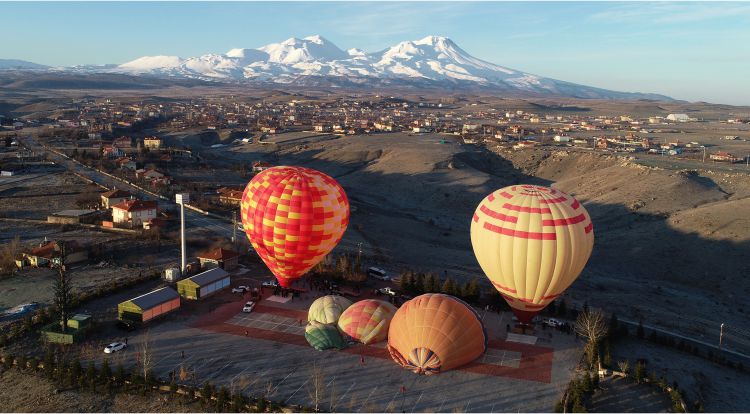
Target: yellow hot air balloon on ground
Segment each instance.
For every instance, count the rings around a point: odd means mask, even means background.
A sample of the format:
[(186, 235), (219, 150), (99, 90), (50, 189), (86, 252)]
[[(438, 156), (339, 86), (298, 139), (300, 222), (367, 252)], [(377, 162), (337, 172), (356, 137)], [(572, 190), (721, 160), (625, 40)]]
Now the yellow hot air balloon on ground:
[(341, 315), (338, 321), (338, 325), (339, 329), (350, 337), (364, 344), (369, 344), (379, 342), (387, 338), (390, 322), (397, 310), (392, 304), (380, 300), (366, 299), (355, 303), (344, 311)]
[(471, 307), (459, 299), (445, 294), (423, 294), (405, 303), (398, 310), (391, 321), (388, 336), (388, 349), (393, 359), (402, 366), (419, 374), (429, 375), (452, 369), (473, 361), (484, 353), (487, 343), (487, 336), (479, 317)]
[(313, 322), (313, 321), (325, 324), (336, 324), (344, 311), (353, 304), (349, 299), (344, 297), (335, 295), (328, 295), (316, 299), (311, 305), (308, 311), (308, 321)]
[(591, 254), (594, 240), (593, 225), (588, 212), (575, 198), (559, 190), (546, 187), (530, 185), (513, 185), (493, 192), (480, 203), (471, 221), (471, 241), (477, 259), (483, 271), (509, 304), (520, 321), (527, 323), (548, 304), (560, 295), (579, 276)]

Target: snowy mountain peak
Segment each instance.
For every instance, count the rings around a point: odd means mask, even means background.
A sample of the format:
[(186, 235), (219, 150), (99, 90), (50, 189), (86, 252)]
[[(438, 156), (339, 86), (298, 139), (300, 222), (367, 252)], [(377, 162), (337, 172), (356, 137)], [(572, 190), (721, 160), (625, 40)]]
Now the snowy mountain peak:
[(422, 39), (412, 42), (420, 45), (433, 45), (433, 46), (445, 44), (454, 44), (449, 38), (442, 36), (431, 35)]
[(145, 56), (123, 64), (117, 67), (121, 69), (134, 72), (145, 72), (157, 70), (171, 69), (179, 66), (183, 63), (183, 59), (177, 56), (171, 56), (160, 55), (156, 56)]
[(330, 42), (318, 35), (307, 37), (303, 39), (293, 38), (288, 39), (281, 43), (273, 43), (259, 48), (260, 51), (266, 52), (269, 56), (268, 62), (288, 64), (292, 65), (297, 63), (319, 61), (325, 62), (335, 60), (347, 59), (349, 55)]
[(308, 36), (303, 39), (307, 40), (317, 44), (322, 44), (326, 43), (331, 44), (331, 42), (319, 35), (311, 35), (313, 36)]

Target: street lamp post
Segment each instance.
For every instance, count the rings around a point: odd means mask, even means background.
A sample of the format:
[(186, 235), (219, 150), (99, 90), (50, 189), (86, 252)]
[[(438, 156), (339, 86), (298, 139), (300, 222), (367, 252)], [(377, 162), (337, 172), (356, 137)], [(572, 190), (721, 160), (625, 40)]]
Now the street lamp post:
[(180, 213), (181, 221), (180, 219), (181, 249), (181, 274), (184, 276), (186, 272), (186, 251), (185, 228), (185, 204), (189, 202), (189, 193), (180, 193), (176, 195), (176, 203), (180, 205)]

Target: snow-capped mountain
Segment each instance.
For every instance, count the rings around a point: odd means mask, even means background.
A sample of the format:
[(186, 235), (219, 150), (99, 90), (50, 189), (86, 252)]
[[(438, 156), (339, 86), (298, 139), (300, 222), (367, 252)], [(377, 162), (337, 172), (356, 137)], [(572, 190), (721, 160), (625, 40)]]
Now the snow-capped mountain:
[(515, 93), (564, 96), (584, 98), (629, 99), (651, 98), (656, 99), (670, 99), (660, 95), (617, 92), (546, 78), (497, 65), (471, 56), (447, 37), (430, 36), (414, 41), (405, 41), (378, 52), (371, 53), (355, 48), (344, 51), (323, 37), (316, 34), (302, 39), (294, 38), (256, 48), (235, 48), (223, 54), (209, 54), (197, 57), (183, 58), (175, 56), (145, 56), (117, 66), (78, 66), (70, 69), (78, 72), (87, 71), (233, 82), (264, 82), (308, 86), (378, 86), (435, 87), (457, 89), (477, 88)]

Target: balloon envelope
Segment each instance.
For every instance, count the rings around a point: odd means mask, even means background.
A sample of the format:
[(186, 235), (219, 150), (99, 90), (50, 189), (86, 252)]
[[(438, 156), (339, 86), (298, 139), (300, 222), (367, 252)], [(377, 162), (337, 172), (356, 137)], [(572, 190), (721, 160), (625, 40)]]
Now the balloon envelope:
[(312, 347), (318, 350), (323, 350), (331, 348), (344, 349), (347, 345), (338, 330), (334, 325), (322, 324), (318, 322), (312, 321), (305, 327), (305, 338)]
[(369, 344), (379, 342), (387, 338), (390, 322), (397, 310), (392, 304), (383, 301), (371, 299), (367, 299), (355, 303), (344, 311), (341, 315), (338, 321), (338, 326), (340, 330), (348, 335), (352, 338), (364, 344)]
[(343, 188), (331, 177), (323, 173), (309, 168), (281, 166), (270, 168), (257, 174), (246, 186), (241, 201), (241, 217), (245, 231), (254, 249), (276, 277), (282, 286), (289, 287), (292, 281), (300, 277), (316, 264), (339, 243), (349, 222), (349, 203)]
[(391, 321), (388, 336), (388, 349), (393, 359), (402, 366), (419, 374), (429, 375), (452, 369), (473, 361), (485, 352), (487, 341), (487, 336), (479, 317), (471, 307), (459, 299), (445, 294), (424, 294), (406, 302), (398, 310)]
[(353, 304), (349, 299), (344, 297), (335, 295), (328, 295), (316, 299), (311, 305), (308, 311), (308, 321), (313, 321), (325, 324), (336, 324), (344, 311)]
[(528, 323), (541, 310), (564, 291), (581, 273), (592, 251), (594, 239), (593, 224), (587, 211), (574, 197), (553, 188), (529, 185), (513, 185), (493, 192), (480, 203), (471, 221), (471, 241), (477, 260), (486, 275), (512, 308), (520, 321)]

